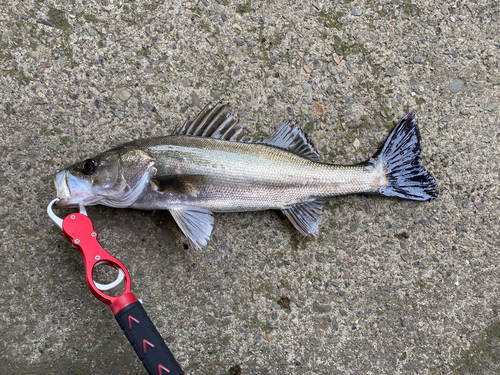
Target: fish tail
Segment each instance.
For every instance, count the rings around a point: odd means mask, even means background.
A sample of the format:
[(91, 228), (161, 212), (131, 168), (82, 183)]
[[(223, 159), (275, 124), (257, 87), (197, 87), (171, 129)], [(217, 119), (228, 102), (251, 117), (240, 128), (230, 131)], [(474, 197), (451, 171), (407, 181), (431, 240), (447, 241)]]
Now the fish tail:
[(421, 136), (417, 122), (413, 117), (413, 113), (408, 113), (397, 125), (387, 139), (385, 143), (378, 153), (369, 161), (375, 164), (383, 163), (387, 173), (388, 185), (377, 192), (382, 195), (420, 201), (426, 201), (435, 199), (438, 195), (436, 182), (433, 176), (420, 165), (421, 159)]

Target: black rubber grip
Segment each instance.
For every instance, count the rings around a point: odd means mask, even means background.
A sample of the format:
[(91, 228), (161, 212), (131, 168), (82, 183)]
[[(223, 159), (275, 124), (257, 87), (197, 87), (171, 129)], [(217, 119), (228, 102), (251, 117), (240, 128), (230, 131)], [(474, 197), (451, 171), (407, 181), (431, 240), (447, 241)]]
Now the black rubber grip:
[(125, 307), (115, 315), (115, 318), (124, 332), (144, 366), (148, 374), (153, 375), (183, 375), (184, 373), (175, 359), (173, 355), (166, 345), (163, 339), (147, 315), (145, 310), (140, 302), (133, 302)]

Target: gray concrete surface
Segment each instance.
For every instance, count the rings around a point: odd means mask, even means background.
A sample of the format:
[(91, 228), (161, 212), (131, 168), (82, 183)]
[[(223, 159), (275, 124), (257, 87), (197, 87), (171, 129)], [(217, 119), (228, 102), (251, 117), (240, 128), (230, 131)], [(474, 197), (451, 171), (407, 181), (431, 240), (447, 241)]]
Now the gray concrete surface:
[[(295, 118), (308, 133), (326, 161), (352, 164), (370, 158), (398, 119), (411, 110), (417, 114), (422, 131), (425, 166), (437, 177), (441, 196), (436, 202), (420, 203), (370, 196), (347, 196), (332, 200), (325, 208), (317, 241), (301, 238), (284, 217), (275, 212), (215, 214), (216, 225), (208, 249), (194, 253), (168, 213), (92, 207), (88, 209), (103, 246), (128, 266), (136, 292), (187, 374), (236, 374), (239, 365), (243, 374), (491, 374), (500, 372), (499, 269), (499, 106), (500, 5), (498, 1), (457, 2), (423, 1), (329, 1), (171, 1), (28, 1), (13, 0), (0, 6), (0, 158), (0, 338), (0, 374), (143, 374), (143, 369), (108, 309), (87, 291), (80, 254), (72, 249), (46, 215), (45, 207), (55, 194), (51, 176), (66, 165), (135, 138), (168, 134), (207, 101), (228, 100), (251, 135), (264, 136), (285, 120)], [(291, 309), (283, 309), (279, 301), (285, 295), (291, 299)]]

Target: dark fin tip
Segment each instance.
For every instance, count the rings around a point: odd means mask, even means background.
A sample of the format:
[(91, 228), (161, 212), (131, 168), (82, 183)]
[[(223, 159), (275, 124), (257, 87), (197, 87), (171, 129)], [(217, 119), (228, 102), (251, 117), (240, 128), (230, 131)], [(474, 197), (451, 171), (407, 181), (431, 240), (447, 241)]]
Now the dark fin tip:
[(421, 153), (421, 137), (418, 125), (412, 113), (409, 113), (399, 122), (391, 133), (382, 147), (371, 162), (383, 161), (385, 165), (389, 182), (387, 187), (379, 190), (379, 193), (386, 196), (391, 196), (420, 201), (428, 201), (437, 198), (438, 194), (436, 182), (433, 176), (424, 168), (420, 164), (422, 158)]

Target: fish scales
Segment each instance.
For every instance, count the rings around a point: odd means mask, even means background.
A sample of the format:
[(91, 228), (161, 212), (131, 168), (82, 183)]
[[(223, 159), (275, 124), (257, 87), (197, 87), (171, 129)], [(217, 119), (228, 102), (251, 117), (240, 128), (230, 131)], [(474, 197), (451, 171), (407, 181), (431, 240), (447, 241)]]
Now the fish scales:
[(191, 204), (195, 202), (197, 206), (216, 212), (248, 211), (285, 208), (303, 202), (345, 194), (375, 191), (388, 184), (385, 176), (375, 169), (364, 166), (341, 166), (314, 162), (285, 150), (263, 144), (238, 143), (209, 138), (197, 138), (186, 136), (170, 136), (138, 141), (135, 145), (151, 153), (155, 158), (156, 174), (160, 176), (173, 175), (204, 175), (208, 177), (193, 187), (196, 193), (165, 194), (151, 187), (130, 207), (141, 209), (152, 209), (165, 208), (177, 204)]

